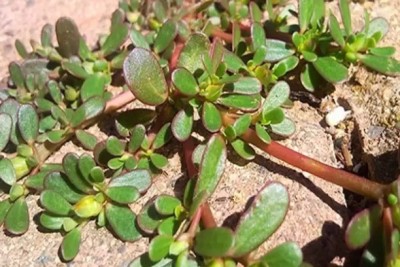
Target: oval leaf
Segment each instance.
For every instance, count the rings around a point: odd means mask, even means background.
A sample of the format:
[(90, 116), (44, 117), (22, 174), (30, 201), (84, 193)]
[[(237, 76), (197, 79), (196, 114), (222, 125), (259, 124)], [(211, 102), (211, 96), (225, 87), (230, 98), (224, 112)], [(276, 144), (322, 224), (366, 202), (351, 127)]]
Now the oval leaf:
[(194, 250), (199, 254), (206, 257), (220, 257), (225, 255), (234, 244), (234, 236), (231, 230), (227, 228), (223, 227), (217, 227), (213, 228), (206, 229), (196, 234), (194, 245)]
[(198, 69), (203, 69), (202, 60), (203, 56), (209, 52), (210, 44), (209, 40), (207, 36), (201, 33), (196, 33), (191, 35), (181, 52), (178, 61), (178, 67), (183, 67), (193, 73)]
[(312, 63), (315, 68), (320, 75), (327, 81), (331, 83), (336, 83), (341, 82), (347, 79), (348, 77), (348, 71), (346, 67), (340, 63), (335, 60), (334, 58), (328, 56), (326, 57), (318, 57), (318, 59)]
[(2, 126), (0, 128), (0, 151), (1, 151), (5, 148), (8, 143), (9, 142), (12, 129), (13, 123), (11, 116), (5, 113), (0, 113), (0, 121), (2, 122)]
[(296, 267), (300, 266), (303, 260), (303, 256), (301, 250), (297, 244), (293, 242), (287, 242), (274, 248), (264, 255), (260, 260), (265, 266), (272, 267), (278, 267), (282, 266), (289, 267)]
[(24, 197), (20, 197), (14, 202), (8, 211), (8, 212), (5, 219), (5, 228), (11, 233), (16, 235), (20, 235), (24, 233), (28, 230), (29, 226), (29, 216), (28, 207)]
[(172, 122), (171, 128), (174, 136), (178, 141), (183, 142), (187, 140), (190, 136), (192, 132), (193, 124), (193, 110), (194, 109), (189, 106), (184, 109), (180, 110), (175, 116)]
[(8, 158), (4, 158), (0, 160), (0, 179), (5, 183), (11, 186), (16, 182), (16, 174), (12, 163)]
[(154, 55), (149, 51), (142, 48), (134, 48), (126, 59), (123, 66), (125, 79), (134, 95), (143, 103), (151, 105), (160, 105), (168, 98), (168, 88), (163, 71)]
[(130, 186), (121, 186), (119, 187), (109, 187), (105, 192), (108, 197), (113, 201), (122, 204), (129, 204), (135, 202), (140, 196), (139, 190), (134, 187)]
[(78, 254), (81, 240), (81, 233), (79, 229), (75, 228), (64, 236), (62, 243), (60, 247), (60, 250), (62, 257), (65, 261), (69, 261), (73, 260), (76, 256)]
[(174, 85), (181, 94), (188, 96), (192, 96), (196, 95), (199, 91), (199, 90), (196, 79), (194, 77), (191, 72), (184, 68), (177, 68), (177, 69), (173, 71), (171, 78)]
[(115, 234), (123, 241), (134, 241), (140, 238), (141, 236), (135, 226), (135, 221), (136, 215), (128, 208), (130, 207), (114, 205), (108, 202), (105, 209), (106, 213), (107, 222), (110, 226)]
[(260, 191), (249, 208), (241, 217), (235, 231), (235, 244), (231, 251), (232, 255), (236, 257), (242, 256), (257, 248), (260, 245), (276, 231), (283, 221), (287, 212), (289, 204), (289, 196), (285, 187), (279, 183), (270, 183)]
[(29, 144), (32, 144), (36, 138), (38, 134), (39, 126), (39, 119), (33, 106), (28, 104), (23, 104), (25, 105), (20, 106), (18, 113), (18, 125), (21, 135), (25, 141)]
[(218, 109), (213, 103), (209, 102), (204, 102), (202, 109), (202, 121), (204, 126), (207, 130), (211, 132), (215, 132), (219, 131), (222, 126), (222, 118), (220, 113)]
[(40, 200), (41, 205), (48, 211), (56, 215), (64, 216), (68, 216), (72, 208), (71, 204), (67, 202), (67, 201), (63, 196), (56, 192), (50, 190), (46, 190), (41, 193)]

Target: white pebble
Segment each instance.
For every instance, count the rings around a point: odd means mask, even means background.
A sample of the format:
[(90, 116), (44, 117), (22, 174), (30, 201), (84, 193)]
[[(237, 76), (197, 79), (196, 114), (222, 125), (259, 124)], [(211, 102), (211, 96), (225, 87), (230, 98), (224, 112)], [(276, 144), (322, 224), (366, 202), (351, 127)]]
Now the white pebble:
[(347, 115), (348, 115), (352, 112), (350, 111), (345, 111), (343, 107), (341, 106), (337, 106), (339, 107), (336, 107), (330, 111), (328, 113), (325, 117), (325, 119), (326, 123), (330, 126), (335, 126), (339, 124), (341, 122), (346, 119)]

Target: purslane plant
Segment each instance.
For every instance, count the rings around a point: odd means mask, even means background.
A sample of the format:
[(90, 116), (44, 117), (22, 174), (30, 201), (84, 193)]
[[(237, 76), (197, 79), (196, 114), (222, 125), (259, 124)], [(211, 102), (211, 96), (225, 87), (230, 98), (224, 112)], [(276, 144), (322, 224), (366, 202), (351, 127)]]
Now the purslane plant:
[[(228, 146), (245, 160), (254, 160), (258, 148), (292, 165), (363, 196), (376, 200), (377, 204), (361, 212), (350, 221), (345, 238), (349, 248), (365, 248), (361, 264), (371, 266), (398, 266), (400, 215), (398, 182), (388, 185), (382, 185), (326, 165), (283, 146), (272, 139), (290, 137), (295, 131), (295, 123), (285, 115), (285, 109), (291, 108), (289, 76), (295, 76), (306, 90), (314, 92), (322, 88), (324, 82), (335, 83), (348, 79), (348, 67), (352, 64), (362, 64), (373, 70), (388, 75), (400, 73), (400, 63), (393, 58), (394, 48), (376, 46), (388, 31), (388, 23), (382, 18), (370, 19), (366, 12), (364, 29), (353, 32), (348, 2), (340, 0), (339, 7), (344, 29), (333, 14), (327, 11), (323, 0), (300, 0), (298, 11), (277, 1), (203, 1), (194, 4), (183, 0), (130, 1), (120, 0), (119, 9), (112, 13), (110, 33), (101, 37), (94, 48), (89, 48), (72, 19), (60, 18), (55, 25), (57, 45), (52, 44), (52, 25), (44, 25), (40, 42), (31, 41), (31, 52), (17, 39), (15, 46), (23, 61), (9, 63), (9, 86), (1, 91), (0, 118), (3, 124), (0, 130), (1, 170), (0, 177), (4, 194), (0, 206), (0, 224), (10, 233), (20, 235), (28, 231), (30, 214), (25, 198), (30, 194), (40, 194), (40, 204), (43, 210), (39, 218), (40, 226), (64, 235), (60, 250), (63, 261), (73, 260), (79, 252), (81, 232), (89, 220), (96, 220), (97, 226), (106, 227), (122, 240), (132, 242), (143, 236), (151, 238), (148, 252), (132, 261), (131, 266), (235, 266), (239, 262), (246, 266), (308, 266), (303, 260), (301, 249), (293, 242), (282, 243), (260, 257), (254, 257), (252, 253), (275, 232), (284, 220), (289, 204), (288, 192), (284, 186), (275, 182), (268, 183), (261, 189), (241, 216), (234, 229), (217, 225), (207, 202), (217, 187), (224, 170)], [(162, 153), (173, 138), (182, 143), (183, 157), (189, 179), (182, 198), (166, 195), (154, 196), (137, 215), (128, 206), (145, 194), (156, 177), (168, 163), (168, 158)], [(69, 139), (74, 139), (90, 153), (79, 155), (68, 153), (59, 164), (46, 164), (46, 159)], [(114, 116), (116, 136), (101, 140), (84, 129), (96, 123), (105, 115)], [(118, 109), (135, 100), (147, 105), (116, 113)], [(120, 95), (112, 97), (111, 86), (123, 88)], [(293, 15), (299, 22), (289, 26), (288, 21)], [(202, 135), (206, 141), (200, 142), (194, 133)]]

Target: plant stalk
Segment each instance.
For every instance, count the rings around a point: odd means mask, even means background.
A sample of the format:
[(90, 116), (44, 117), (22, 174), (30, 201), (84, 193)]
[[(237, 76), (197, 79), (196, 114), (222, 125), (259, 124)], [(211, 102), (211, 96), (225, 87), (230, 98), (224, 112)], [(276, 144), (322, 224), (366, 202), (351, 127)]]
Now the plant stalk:
[[(304, 171), (319, 177), (324, 180), (342, 187), (350, 191), (372, 199), (378, 200), (384, 196), (390, 189), (389, 185), (380, 184), (348, 172), (335, 168), (323, 163), (297, 152), (274, 141), (269, 144), (267, 144), (259, 138), (254, 130), (249, 129), (240, 137), (245, 141), (252, 144), (270, 155)], [(226, 115), (223, 116), (225, 125), (229, 125), (233, 123), (233, 119)]]

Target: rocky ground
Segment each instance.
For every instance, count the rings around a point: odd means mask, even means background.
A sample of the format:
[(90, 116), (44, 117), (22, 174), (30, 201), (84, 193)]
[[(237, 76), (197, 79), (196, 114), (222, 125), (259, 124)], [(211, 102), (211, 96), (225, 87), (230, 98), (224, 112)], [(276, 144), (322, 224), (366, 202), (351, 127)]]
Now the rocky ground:
[[(378, 75), (357, 67), (348, 83), (338, 85), (334, 94), (324, 99), (318, 108), (296, 101), (293, 109), (289, 111), (289, 116), (297, 123), (297, 133), (289, 139), (282, 141), (287, 146), (333, 166), (362, 171), (372, 179), (387, 181), (394, 178), (398, 170), (396, 155), (400, 139), (398, 122), (400, 114), (400, 79)], [(353, 266), (343, 240), (343, 229), (352, 213), (362, 208), (365, 203), (353, 195), (345, 194), (340, 187), (334, 186), (308, 174), (294, 169), (262, 153), (253, 162), (240, 166), (229, 163), (222, 181), (210, 204), (219, 223), (235, 219), (235, 214), (242, 210), (248, 200), (267, 181), (279, 181), (288, 187), (291, 198), (290, 210), (284, 223), (274, 236), (259, 249), (265, 250), (276, 244), (293, 239), (302, 246), (306, 261), (312, 263), (315, 267), (336, 266)], [(110, 13), (117, 7), (117, 0), (81, 0), (1, 0), (0, 8), (0, 80), (6, 76), (9, 61), (18, 59), (13, 44), (17, 37), (27, 44), (30, 39), (38, 39), (42, 25), (49, 23), (53, 24), (59, 16), (68, 16), (73, 18), (79, 26), (80, 30), (92, 44), (100, 34), (107, 31)], [(56, 253), (61, 240), (60, 234), (42, 233), (37, 228), (36, 220), (32, 220), (29, 231), (21, 237), (11, 237), (4, 232), (0, 232), (0, 266), (63, 266)], [(90, 224), (85, 227), (80, 253), (69, 266), (126, 266), (131, 260), (145, 251), (149, 240), (144, 239), (135, 243), (124, 243), (116, 239), (105, 229), (96, 230), (94, 224)], [(397, 59), (400, 54), (400, 25), (398, 17), (400, 10), (400, 0), (388, 1), (382, 0), (373, 2), (366, 1), (363, 5), (352, 4), (352, 13), (355, 27), (362, 27), (363, 8), (367, 8), (373, 17), (382, 16), (389, 20), (392, 27), (384, 42), (397, 47)], [(169, 147), (170, 165), (164, 174), (159, 176), (147, 196), (132, 208), (138, 212), (142, 204), (151, 196), (162, 193), (173, 193), (174, 187), (185, 178), (185, 170), (180, 166), (179, 143), (174, 143)], [(341, 105), (351, 112), (351, 116), (339, 126), (333, 129), (326, 127), (323, 119), (326, 112), (335, 105)], [(82, 149), (69, 142), (49, 160), (56, 161), (68, 152), (84, 153)], [(32, 216), (37, 213), (36, 197), (29, 197)], [(103, 139), (106, 134), (94, 126), (90, 131)], [(337, 1), (333, 1), (329, 4), (335, 13)]]

